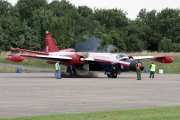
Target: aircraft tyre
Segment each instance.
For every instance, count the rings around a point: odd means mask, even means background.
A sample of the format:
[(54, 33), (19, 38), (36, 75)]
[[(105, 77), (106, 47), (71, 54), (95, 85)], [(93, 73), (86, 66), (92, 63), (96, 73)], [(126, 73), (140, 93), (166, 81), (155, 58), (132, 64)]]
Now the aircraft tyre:
[(110, 78), (117, 78), (117, 73), (115, 72), (111, 72), (111, 74), (107, 74), (107, 77)]
[(111, 75), (109, 74), (106, 75), (108, 76), (106, 77), (111, 78)]
[(77, 73), (77, 72), (75, 68), (72, 68), (73, 75), (76, 75)]
[(113, 77), (116, 78), (117, 78), (117, 73), (115, 72), (113, 72)]

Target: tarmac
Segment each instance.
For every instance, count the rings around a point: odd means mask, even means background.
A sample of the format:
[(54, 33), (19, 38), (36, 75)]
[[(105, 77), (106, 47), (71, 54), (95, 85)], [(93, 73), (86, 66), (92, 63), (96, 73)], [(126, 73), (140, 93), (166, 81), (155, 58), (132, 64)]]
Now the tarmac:
[(8, 117), (29, 116), (51, 114), (74, 113), (91, 112), (96, 111), (119, 110), (130, 109), (145, 108), (149, 108), (169, 106), (180, 106), (180, 74), (155, 74), (155, 79), (148, 79), (149, 73), (142, 73), (142, 80), (136, 80), (136, 73), (132, 74), (127, 73), (123, 73), (116, 78), (107, 78), (107, 76), (102, 73), (97, 72), (93, 73), (83, 73), (77, 77), (73, 76), (69, 76), (62, 72), (62, 79), (56, 79), (53, 72), (45, 73), (0, 73), (0, 117)]

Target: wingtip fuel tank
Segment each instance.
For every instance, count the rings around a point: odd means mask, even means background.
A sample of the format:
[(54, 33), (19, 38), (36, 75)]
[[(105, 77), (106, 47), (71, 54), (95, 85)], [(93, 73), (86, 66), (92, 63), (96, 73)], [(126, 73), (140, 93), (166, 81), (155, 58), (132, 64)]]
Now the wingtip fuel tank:
[(4, 59), (5, 59), (12, 62), (19, 62), (23, 61), (23, 57), (20, 55), (15, 54), (11, 54), (4, 57)]

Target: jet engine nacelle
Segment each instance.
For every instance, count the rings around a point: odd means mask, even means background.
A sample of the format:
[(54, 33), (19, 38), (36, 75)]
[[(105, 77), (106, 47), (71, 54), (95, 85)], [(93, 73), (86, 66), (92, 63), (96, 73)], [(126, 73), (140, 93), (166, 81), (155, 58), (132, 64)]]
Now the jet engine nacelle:
[(23, 61), (23, 57), (20, 55), (15, 54), (11, 54), (4, 57), (4, 59), (5, 59), (12, 62), (22, 62)]
[(86, 63), (85, 62), (85, 60), (84, 56), (83, 56), (79, 54), (75, 54), (73, 55), (67, 56), (72, 58), (72, 60), (71, 61), (66, 64), (73, 65), (78, 65)]
[[(130, 71), (136, 71), (136, 68), (137, 60), (132, 60), (130, 63)], [(143, 62), (140, 61), (141, 65), (141, 71), (143, 71), (145, 67)]]

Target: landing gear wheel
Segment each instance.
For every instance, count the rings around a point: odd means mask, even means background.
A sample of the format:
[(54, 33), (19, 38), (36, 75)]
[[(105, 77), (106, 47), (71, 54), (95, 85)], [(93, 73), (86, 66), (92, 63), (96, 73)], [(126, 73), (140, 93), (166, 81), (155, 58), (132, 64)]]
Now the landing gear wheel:
[(115, 72), (113, 72), (113, 78), (117, 78), (117, 73)]
[(117, 73), (116, 72), (112, 72), (109, 74), (107, 74), (107, 77), (110, 78), (117, 78)]
[(73, 75), (76, 75), (77, 73), (76, 69), (72, 68)]
[(111, 75), (109, 74), (106, 75), (108, 76), (106, 77), (111, 78)]

